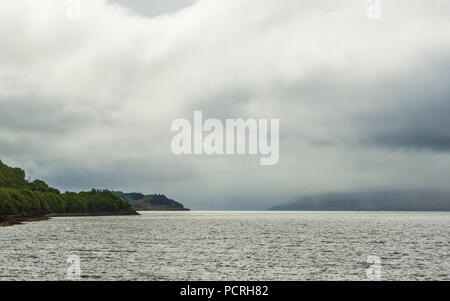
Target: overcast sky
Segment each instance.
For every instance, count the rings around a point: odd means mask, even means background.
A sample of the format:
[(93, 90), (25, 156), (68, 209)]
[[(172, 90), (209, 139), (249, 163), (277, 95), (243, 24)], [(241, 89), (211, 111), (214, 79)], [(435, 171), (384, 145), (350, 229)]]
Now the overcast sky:
[(118, 3), (121, 5), (130, 9), (135, 13), (144, 16), (154, 17), (163, 14), (167, 14), (176, 12), (181, 9), (193, 5), (197, 0), (107, 0), (111, 3)]
[[(77, 21), (67, 19), (65, 0), (1, 0), (0, 8), (0, 159), (8, 164), (23, 167), (31, 178), (39, 178), (62, 190), (87, 190), (93, 187), (166, 194), (193, 209), (263, 209), (303, 194), (323, 192), (404, 189), (447, 189), (450, 171), (450, 3), (446, 0), (382, 0), (382, 19), (375, 21), (366, 19), (366, 0), (325, 1), (279, 0), (118, 1), (94, 0), (82, 1), (82, 17)], [(193, 119), (193, 110), (202, 110), (205, 118), (280, 118), (280, 162), (274, 166), (260, 166), (258, 156), (174, 156), (170, 148), (172, 120), (179, 118)]]

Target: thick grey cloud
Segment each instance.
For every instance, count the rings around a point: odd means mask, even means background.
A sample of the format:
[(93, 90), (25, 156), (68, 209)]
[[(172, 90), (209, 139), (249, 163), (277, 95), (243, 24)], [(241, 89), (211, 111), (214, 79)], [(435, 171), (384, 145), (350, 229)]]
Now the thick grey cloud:
[(71, 111), (66, 108), (63, 103), (42, 99), (31, 98), (19, 99), (12, 98), (10, 99), (3, 99), (0, 105), (0, 128), (7, 128), (16, 132), (55, 133), (63, 134), (73, 130), (78, 127), (84, 127), (92, 125), (93, 122), (99, 122), (93, 112), (86, 111), (82, 112), (76, 111)]
[[(402, 82), (397, 81), (398, 87), (389, 88), (391, 95), (385, 97), (391, 99), (394, 105), (381, 107), (369, 113), (362, 114), (351, 120), (360, 126), (361, 142), (371, 146), (386, 147), (394, 149), (402, 149), (410, 151), (427, 151), (450, 152), (450, 135), (448, 130), (450, 126), (450, 86), (444, 83), (450, 82), (450, 65), (447, 55), (443, 55), (438, 61), (430, 60), (426, 68), (422, 68)], [(402, 101), (398, 104), (399, 97)]]
[(450, 135), (445, 134), (441, 135), (435, 133), (431, 131), (429, 132), (420, 131), (420, 130), (413, 131), (409, 130), (411, 131), (399, 132), (371, 137), (373, 138), (369, 141), (377, 145), (385, 146), (390, 147), (395, 149), (402, 148), (407, 150), (418, 151), (428, 150), (448, 152), (450, 151)]
[(144, 190), (155, 191), (155, 193), (164, 193), (164, 191), (158, 191), (158, 185), (167, 182), (188, 182), (196, 179), (199, 175), (195, 169), (188, 169), (182, 164), (174, 164), (174, 162), (156, 158), (152, 161), (131, 160), (132, 159), (109, 162), (100, 168), (98, 168), (88, 165), (78, 164), (50, 163), (36, 167), (36, 174), (43, 173), (49, 183), (63, 189), (75, 189), (80, 190), (88, 188), (125, 189), (132, 187), (138, 190)]
[[(3, 38), (0, 50), (0, 157), (5, 163), (24, 167), (32, 178), (41, 178), (62, 189), (89, 189), (97, 187), (135, 191), (164, 193), (195, 209), (263, 209), (303, 194), (349, 191), (404, 189), (444, 190), (448, 185), (448, 173), (450, 169), (449, 122), (450, 3), (446, 1), (383, 1), (383, 20), (369, 21), (366, 17), (365, 1), (234, 0), (222, 1), (127, 1), (83, 0), (82, 18), (77, 21), (66, 19), (66, 2), (54, 0), (7, 0), (0, 3), (0, 34)], [(174, 156), (170, 149), (172, 120), (179, 118), (193, 119), (193, 110), (203, 110), (206, 118), (280, 118), (280, 163), (274, 167), (260, 166), (258, 156)]]

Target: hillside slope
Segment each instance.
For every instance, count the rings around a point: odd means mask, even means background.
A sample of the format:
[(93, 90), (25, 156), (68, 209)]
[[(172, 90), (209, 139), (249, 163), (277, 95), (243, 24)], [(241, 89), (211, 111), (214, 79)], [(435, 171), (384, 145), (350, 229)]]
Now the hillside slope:
[(184, 205), (174, 200), (168, 198), (164, 195), (156, 194), (149, 195), (145, 195), (141, 193), (124, 193), (120, 191), (116, 191), (114, 194), (124, 200), (131, 204), (133, 209), (139, 211), (188, 211), (189, 209), (184, 208)]
[(9, 167), (0, 161), (0, 222), (5, 220), (7, 216), (29, 216), (34, 218), (50, 214), (84, 214), (93, 214), (97, 215), (104, 214), (122, 214), (126, 215), (137, 214), (131, 207), (129, 203), (122, 200), (111, 192), (94, 190), (87, 192), (82, 192), (78, 193), (68, 192), (62, 194), (56, 189), (48, 186), (45, 182), (38, 180), (29, 183), (25, 178), (25, 173), (22, 169)]

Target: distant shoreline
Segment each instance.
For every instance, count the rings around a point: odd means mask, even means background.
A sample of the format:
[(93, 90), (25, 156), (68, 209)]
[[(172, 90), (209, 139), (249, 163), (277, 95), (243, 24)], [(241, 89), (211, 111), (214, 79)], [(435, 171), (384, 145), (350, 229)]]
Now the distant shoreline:
[(268, 210), (285, 211), (450, 211), (450, 192), (441, 192), (421, 190), (408, 190), (406, 191), (398, 190), (396, 191), (373, 191), (351, 192), (339, 192), (322, 194), (308, 195), (301, 196), (286, 203), (273, 206)]

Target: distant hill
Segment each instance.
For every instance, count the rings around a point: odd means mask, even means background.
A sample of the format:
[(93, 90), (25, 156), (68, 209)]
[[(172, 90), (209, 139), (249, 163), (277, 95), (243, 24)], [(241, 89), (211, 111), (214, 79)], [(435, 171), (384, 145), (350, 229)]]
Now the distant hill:
[(0, 161), (0, 223), (6, 224), (6, 217), (17, 216), (35, 218), (45, 216), (49, 214), (70, 215), (78, 214), (83, 215), (96, 214), (94, 215), (138, 214), (131, 208), (130, 204), (124, 201), (109, 191), (99, 191), (95, 190), (77, 193), (71, 192), (60, 193), (57, 189), (50, 187), (44, 182), (39, 179), (29, 183), (25, 178), (25, 173), (22, 169), (9, 167)]
[(156, 194), (149, 195), (145, 195), (141, 193), (126, 193), (119, 191), (115, 191), (114, 194), (123, 200), (124, 200), (131, 204), (133, 209), (137, 211), (185, 211), (189, 210), (180, 203), (168, 198), (164, 195)]
[(269, 210), (288, 211), (450, 211), (450, 195), (444, 193), (440, 193), (423, 191), (402, 191), (388, 192), (365, 192), (343, 193), (333, 193), (304, 196), (298, 198), (286, 204), (280, 204), (269, 209)]

